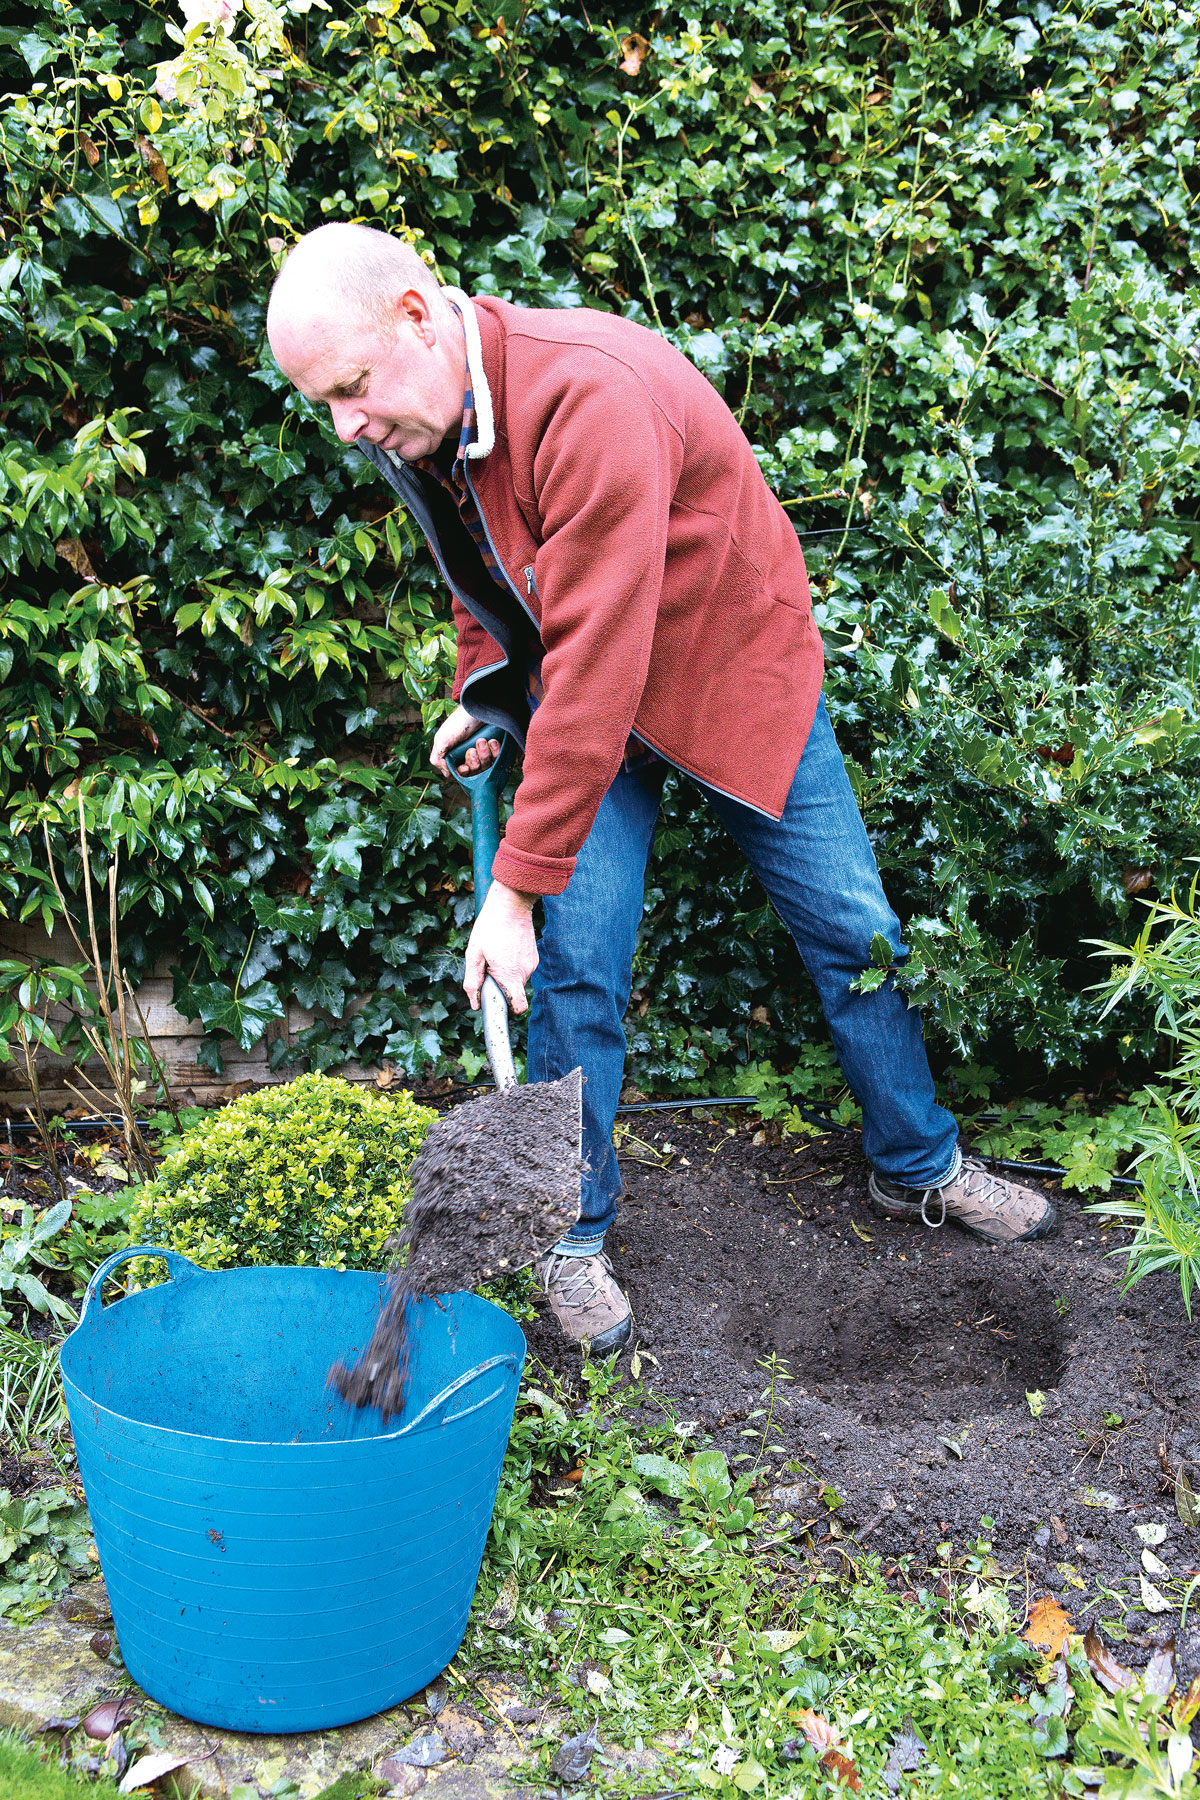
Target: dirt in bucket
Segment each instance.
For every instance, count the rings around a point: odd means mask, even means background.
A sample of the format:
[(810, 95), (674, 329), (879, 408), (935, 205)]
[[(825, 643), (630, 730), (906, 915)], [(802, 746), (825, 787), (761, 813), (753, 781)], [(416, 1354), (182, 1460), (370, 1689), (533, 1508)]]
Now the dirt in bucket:
[(582, 1073), (578, 1070), (558, 1081), (509, 1088), (459, 1106), (432, 1125), (413, 1165), (412, 1193), (400, 1233), (389, 1243), (395, 1255), (380, 1319), (362, 1356), (352, 1368), (336, 1363), (330, 1373), (331, 1382), (351, 1407), (377, 1407), (386, 1421), (402, 1411), (408, 1384), (408, 1313), (415, 1296), (468, 1291), (495, 1277), (526, 1267), (559, 1239), (577, 1218), (582, 1164), (578, 1148)]

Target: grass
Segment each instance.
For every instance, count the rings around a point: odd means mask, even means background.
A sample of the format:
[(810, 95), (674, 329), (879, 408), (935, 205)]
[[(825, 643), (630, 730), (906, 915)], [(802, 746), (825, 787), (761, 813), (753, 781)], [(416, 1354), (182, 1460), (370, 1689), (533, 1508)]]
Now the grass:
[(23, 1460), (48, 1454), (60, 1471), (66, 1470), (71, 1460), (68, 1418), (58, 1371), (59, 1336), (39, 1341), (7, 1326), (0, 1326), (0, 1444)]
[(12, 1729), (0, 1732), (0, 1792), (6, 1800), (85, 1800), (117, 1800), (118, 1787), (110, 1781), (81, 1778), (51, 1762), (44, 1762), (37, 1746)]

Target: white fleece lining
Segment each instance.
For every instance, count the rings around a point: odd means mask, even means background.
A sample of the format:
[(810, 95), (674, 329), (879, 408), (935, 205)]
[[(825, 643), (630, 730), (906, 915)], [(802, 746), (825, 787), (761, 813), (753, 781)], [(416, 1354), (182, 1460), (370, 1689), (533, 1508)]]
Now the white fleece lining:
[(483, 366), (482, 349), (478, 323), (472, 302), (463, 291), (446, 286), (443, 291), (448, 299), (456, 305), (461, 315), (466, 343), (468, 372), (473, 395), (476, 419), (476, 440), (465, 450), (465, 458), (477, 461), (487, 456), (494, 447), (494, 418), (490, 392)]
[[(465, 451), (466, 459), (477, 460), (488, 455), (494, 447), (494, 419), (490, 392), (483, 366), (481, 342), (476, 315), (470, 298), (460, 290), (445, 286), (443, 293), (456, 305), (463, 323), (467, 354), (468, 375), (474, 400), (477, 439)], [(405, 466), (402, 458), (394, 450), (387, 453), (397, 470)]]

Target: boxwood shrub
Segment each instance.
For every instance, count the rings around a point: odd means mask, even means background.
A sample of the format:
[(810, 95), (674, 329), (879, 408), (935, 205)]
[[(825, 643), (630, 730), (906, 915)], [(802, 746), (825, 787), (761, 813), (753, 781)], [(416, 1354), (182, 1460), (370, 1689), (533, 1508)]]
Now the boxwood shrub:
[(175, 1249), (206, 1268), (270, 1264), (377, 1269), (388, 1261), (384, 1245), (398, 1226), (408, 1194), (411, 1162), (435, 1113), (404, 1091), (389, 1095), (321, 1074), (307, 1074), (284, 1086), (261, 1089), (213, 1113), (191, 1131), (136, 1200), (131, 1222), (132, 1239)]

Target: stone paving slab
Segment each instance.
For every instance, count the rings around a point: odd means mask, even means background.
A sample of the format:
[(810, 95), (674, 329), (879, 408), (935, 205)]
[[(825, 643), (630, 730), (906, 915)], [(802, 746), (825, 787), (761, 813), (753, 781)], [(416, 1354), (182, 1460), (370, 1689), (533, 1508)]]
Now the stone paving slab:
[[(216, 1730), (189, 1722), (144, 1696), (140, 1716), (153, 1718), (169, 1751), (188, 1758), (197, 1796), (223, 1796), (240, 1783), (253, 1783), (264, 1791), (283, 1776), (297, 1783), (302, 1800), (310, 1800), (343, 1774), (374, 1767), (419, 1730), (431, 1730), (434, 1724), (421, 1698), (358, 1723), (330, 1731), (274, 1736)], [(88, 1644), (94, 1626), (71, 1624), (55, 1613), (22, 1627), (0, 1623), (0, 1724), (36, 1730), (49, 1719), (85, 1715), (98, 1701), (127, 1693), (142, 1695), (122, 1669), (97, 1657)], [(507, 1771), (526, 1756), (527, 1731), (497, 1720), (485, 1726), (457, 1696), (438, 1716), (437, 1727), (458, 1756), (427, 1771), (423, 1790), (430, 1800), (496, 1800), (512, 1790)], [(491, 1684), (492, 1701), (508, 1697)]]

